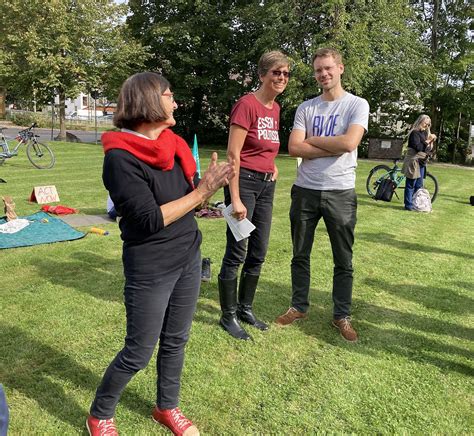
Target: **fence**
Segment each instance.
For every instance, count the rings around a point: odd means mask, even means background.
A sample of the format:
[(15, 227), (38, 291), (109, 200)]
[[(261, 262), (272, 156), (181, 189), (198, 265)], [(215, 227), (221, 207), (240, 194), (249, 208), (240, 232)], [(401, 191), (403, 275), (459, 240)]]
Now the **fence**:
[[(36, 122), (39, 127), (59, 127), (59, 120), (57, 114), (53, 117), (51, 111), (40, 112), (26, 111), (22, 110), (8, 109), (6, 112), (6, 118), (19, 125), (26, 126)], [(93, 117), (83, 117), (79, 116), (73, 117), (66, 116), (66, 124), (69, 128), (80, 127), (84, 127), (92, 129), (96, 126), (96, 119)], [(113, 127), (112, 116), (108, 115), (103, 117), (97, 117), (97, 126), (102, 127)]]

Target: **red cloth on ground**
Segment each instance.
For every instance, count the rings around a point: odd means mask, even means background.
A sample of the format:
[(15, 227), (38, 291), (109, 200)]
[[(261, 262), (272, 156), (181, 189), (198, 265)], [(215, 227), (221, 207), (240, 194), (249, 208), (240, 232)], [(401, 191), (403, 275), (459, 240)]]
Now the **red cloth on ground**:
[(60, 205), (54, 206), (44, 205), (40, 208), (45, 212), (60, 215), (73, 214), (78, 213), (78, 210), (76, 209), (65, 206)]
[(175, 157), (176, 157), (189, 184), (194, 188), (193, 179), (196, 169), (196, 164), (191, 151), (184, 139), (177, 135), (169, 129), (165, 129), (156, 140), (145, 138), (126, 132), (106, 132), (102, 134), (102, 142), (105, 153), (112, 149), (122, 149), (127, 151), (139, 159), (148, 164), (164, 171), (169, 171), (173, 169)]

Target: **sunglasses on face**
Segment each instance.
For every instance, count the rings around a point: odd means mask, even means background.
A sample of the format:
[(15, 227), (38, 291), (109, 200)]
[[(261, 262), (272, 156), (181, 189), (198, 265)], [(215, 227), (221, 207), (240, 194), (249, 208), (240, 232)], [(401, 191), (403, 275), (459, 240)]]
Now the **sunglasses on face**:
[(290, 72), (286, 71), (276, 70), (271, 70), (273, 77), (280, 77), (282, 74), (284, 77), (285, 78), (289, 78), (290, 76)]

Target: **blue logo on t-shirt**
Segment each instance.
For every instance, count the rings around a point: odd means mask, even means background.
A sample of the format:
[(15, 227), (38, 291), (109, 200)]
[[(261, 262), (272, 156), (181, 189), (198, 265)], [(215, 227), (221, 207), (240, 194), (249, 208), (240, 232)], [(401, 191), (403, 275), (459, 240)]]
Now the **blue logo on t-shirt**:
[(334, 115), (330, 115), (328, 118), (323, 115), (316, 115), (313, 120), (313, 136), (336, 136), (334, 132), (337, 122), (337, 118), (341, 115), (338, 114)]

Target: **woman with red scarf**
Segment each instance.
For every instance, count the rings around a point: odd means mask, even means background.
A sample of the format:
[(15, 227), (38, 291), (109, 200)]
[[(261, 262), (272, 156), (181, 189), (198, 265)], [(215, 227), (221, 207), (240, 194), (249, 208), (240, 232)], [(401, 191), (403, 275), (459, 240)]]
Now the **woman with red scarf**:
[(157, 401), (151, 415), (155, 421), (167, 427), (176, 435), (198, 435), (198, 429), (183, 414), (178, 407), (180, 380), (184, 359), (184, 353), (199, 292), (201, 266), (200, 251), (201, 235), (194, 217), (194, 208), (208, 199), (234, 176), (234, 167), (228, 163), (217, 163), (217, 154), (213, 153), (209, 167), (195, 188), (196, 165), (191, 152), (185, 141), (169, 129), (176, 124), (172, 113), (177, 107), (168, 81), (161, 75), (149, 71), (131, 76), (123, 83), (113, 124), (122, 131), (103, 133), (102, 138), (105, 154), (103, 170), (103, 181), (121, 218), (119, 225), (123, 242), (123, 260), (125, 280), (124, 299), (127, 317), (127, 333), (124, 346), (107, 369), (93, 401), (87, 423), (89, 435), (117, 435), (114, 413), (122, 391), (135, 373), (146, 367), (158, 342), (157, 369)]

